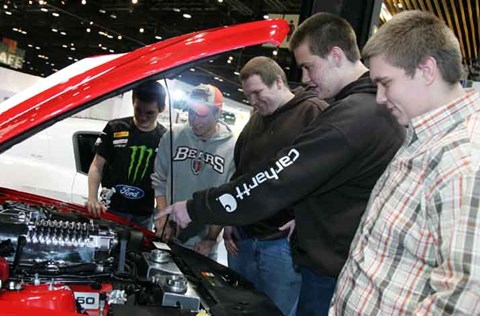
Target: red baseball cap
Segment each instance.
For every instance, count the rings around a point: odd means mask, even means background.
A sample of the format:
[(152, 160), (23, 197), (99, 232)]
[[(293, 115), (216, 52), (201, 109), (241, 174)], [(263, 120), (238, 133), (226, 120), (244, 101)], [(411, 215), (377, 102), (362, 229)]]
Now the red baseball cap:
[(216, 87), (212, 85), (200, 84), (193, 89), (189, 94), (188, 103), (189, 107), (199, 116), (205, 116), (210, 113), (212, 108), (222, 109), (224, 100), (221, 91)]

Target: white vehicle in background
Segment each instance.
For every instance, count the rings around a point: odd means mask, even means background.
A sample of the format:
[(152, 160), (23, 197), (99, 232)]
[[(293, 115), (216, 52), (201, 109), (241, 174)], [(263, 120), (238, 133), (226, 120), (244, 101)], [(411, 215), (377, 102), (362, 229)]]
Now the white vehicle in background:
[(87, 199), (88, 191), (87, 172), (94, 155), (92, 146), (105, 125), (107, 121), (81, 118), (67, 118), (42, 131), (30, 138), (14, 146), (0, 155), (0, 186), (53, 198), (68, 202), (84, 205)]

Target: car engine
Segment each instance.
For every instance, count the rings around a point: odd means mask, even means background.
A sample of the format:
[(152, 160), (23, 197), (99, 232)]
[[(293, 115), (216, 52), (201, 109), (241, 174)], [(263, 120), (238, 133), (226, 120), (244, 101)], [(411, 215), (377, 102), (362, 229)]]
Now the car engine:
[(188, 249), (175, 244), (168, 245), (152, 242), (153, 233), (147, 236), (142, 230), (105, 218), (91, 218), (83, 212), (72, 210), (81, 207), (56, 201), (45, 203), (45, 199), (38, 203), (28, 195), (29, 199), (11, 198), (0, 191), (0, 308), (5, 303), (31, 308), (33, 314), (36, 309), (62, 311), (66, 313), (101, 316), (112, 315), (144, 315), (150, 313), (157, 315), (193, 315), (202, 310), (214, 315), (276, 315), (280, 313), (266, 296), (254, 290), (251, 284), (229, 269)]

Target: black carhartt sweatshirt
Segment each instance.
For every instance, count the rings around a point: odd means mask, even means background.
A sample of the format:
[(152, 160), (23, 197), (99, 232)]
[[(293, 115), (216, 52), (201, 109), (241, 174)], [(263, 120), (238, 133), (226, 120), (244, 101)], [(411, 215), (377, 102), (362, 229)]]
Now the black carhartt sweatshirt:
[(335, 98), (332, 104), (313, 121), (290, 146), (286, 147), (277, 154), (275, 158), (234, 180), (219, 187), (194, 193), (193, 200), (189, 200), (187, 204), (188, 212), (192, 220), (204, 223), (227, 225), (245, 225), (273, 215), (277, 211), (290, 206), (294, 211), (296, 223), (296, 231), (294, 259), (298, 264), (305, 265), (324, 275), (337, 277), (348, 255), (349, 247), (366, 206), (372, 189), (378, 179), (403, 142), (404, 136), (404, 129), (384, 106), (377, 105), (375, 99), (376, 89), (366, 73), (356, 81), (344, 87)]

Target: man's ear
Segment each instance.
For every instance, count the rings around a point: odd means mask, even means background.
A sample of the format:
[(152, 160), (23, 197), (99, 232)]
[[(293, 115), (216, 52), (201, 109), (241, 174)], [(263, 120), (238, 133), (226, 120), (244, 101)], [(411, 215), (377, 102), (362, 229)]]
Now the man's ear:
[(277, 75), (275, 80), (275, 84), (279, 90), (280, 89), (283, 87), (284, 83), (284, 82), (280, 75)]
[(438, 70), (437, 63), (434, 57), (430, 56), (427, 56), (419, 63), (416, 70), (419, 76), (420, 75), (421, 75), (426, 84), (429, 85), (433, 83), (437, 77), (439, 73)]
[(327, 56), (327, 59), (334, 65), (338, 67), (342, 65), (346, 57), (345, 54), (341, 48), (337, 46), (333, 46)]

